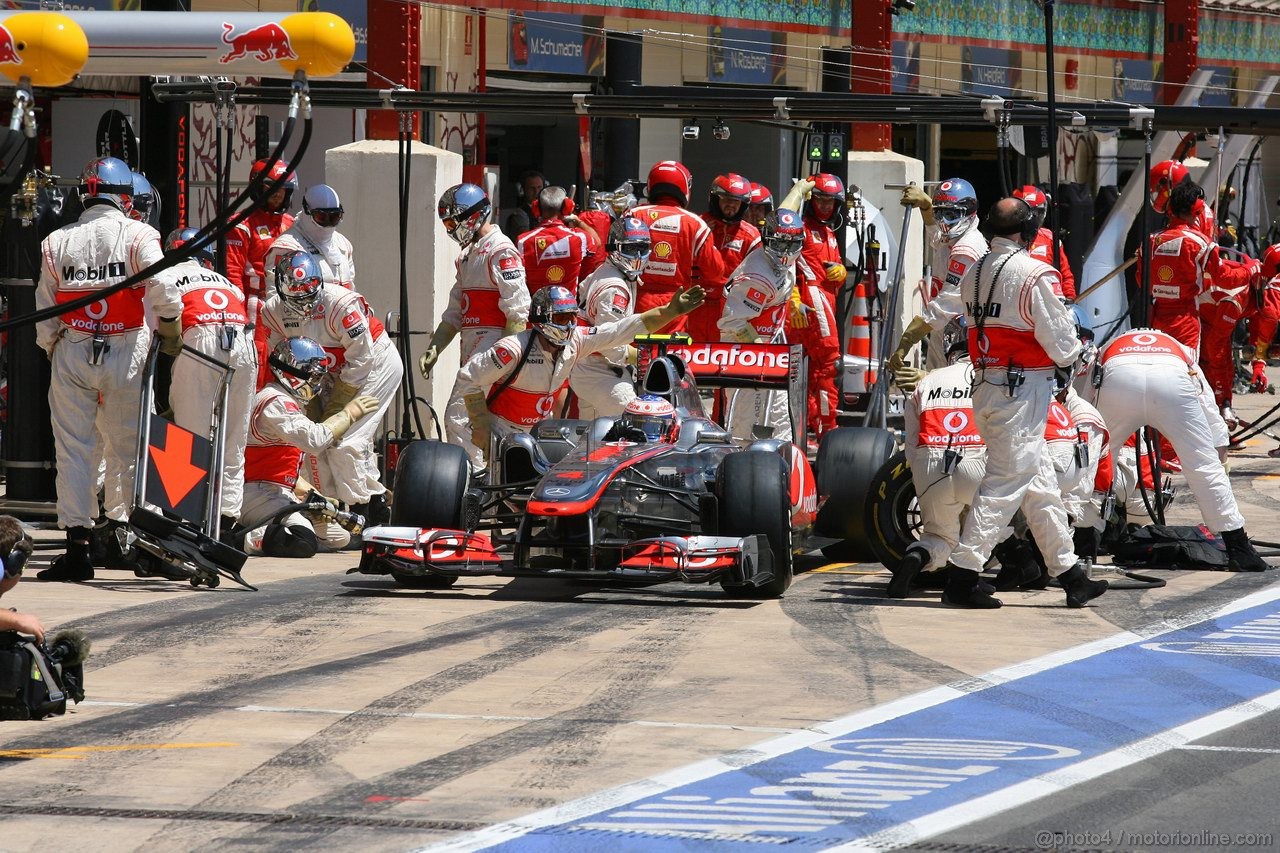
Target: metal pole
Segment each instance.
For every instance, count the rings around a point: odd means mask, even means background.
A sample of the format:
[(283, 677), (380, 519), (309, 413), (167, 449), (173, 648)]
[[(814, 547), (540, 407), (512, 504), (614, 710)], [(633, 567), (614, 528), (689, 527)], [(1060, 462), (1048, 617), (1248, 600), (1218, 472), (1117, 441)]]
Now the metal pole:
[(1049, 173), (1051, 199), (1048, 211), (1048, 225), (1052, 234), (1053, 256), (1053, 266), (1061, 270), (1061, 242), (1059, 233), (1057, 212), (1059, 191), (1058, 158), (1058, 141), (1056, 86), (1056, 69), (1054, 61), (1054, 42), (1053, 19), (1055, 0), (1040, 0), (1044, 13), (1047, 74)]
[[(1139, 318), (1142, 326), (1147, 328), (1151, 323), (1151, 287), (1152, 211), (1150, 193), (1143, 193), (1143, 221), (1141, 251), (1142, 263), (1142, 275)], [(1150, 118), (1143, 122), (1143, 131), (1145, 139), (1144, 162), (1144, 175), (1150, 175), (1152, 155), (1152, 137), (1153, 131)]]
[(889, 348), (893, 339), (892, 330), (895, 326), (901, 292), (904, 285), (905, 257), (910, 221), (913, 209), (906, 206), (898, 246), (898, 253), (892, 281), (892, 292), (889, 299), (889, 307), (885, 321), (886, 331), (882, 338), (879, 350), (876, 355), (878, 361), (876, 381), (864, 420), (862, 425), (883, 428), (887, 427), (887, 414), (888, 376), (885, 366), (890, 354)]

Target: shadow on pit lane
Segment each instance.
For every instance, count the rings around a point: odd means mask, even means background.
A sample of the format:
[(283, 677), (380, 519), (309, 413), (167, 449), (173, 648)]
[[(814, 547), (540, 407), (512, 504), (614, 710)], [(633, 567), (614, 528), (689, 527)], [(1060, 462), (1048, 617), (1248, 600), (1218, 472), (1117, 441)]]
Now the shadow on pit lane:
[(886, 596), (886, 584), (854, 581), (845, 582), (830, 580), (820, 590), (830, 594), (832, 598), (813, 598), (814, 603), (836, 603), (893, 607), (932, 608), (953, 609), (941, 603), (939, 590), (914, 590), (908, 599), (891, 599)]
[(342, 582), (346, 590), (339, 597), (397, 598), (439, 600), (468, 600), (487, 599), (496, 601), (547, 602), (576, 602), (585, 604), (663, 607), (696, 607), (722, 609), (749, 609), (767, 602), (729, 598), (717, 587), (694, 587), (665, 584), (639, 587), (616, 584), (584, 583), (560, 579), (514, 578), (505, 583), (489, 583), (456, 587), (444, 590), (417, 590), (401, 587), (393, 581), (363, 580)]

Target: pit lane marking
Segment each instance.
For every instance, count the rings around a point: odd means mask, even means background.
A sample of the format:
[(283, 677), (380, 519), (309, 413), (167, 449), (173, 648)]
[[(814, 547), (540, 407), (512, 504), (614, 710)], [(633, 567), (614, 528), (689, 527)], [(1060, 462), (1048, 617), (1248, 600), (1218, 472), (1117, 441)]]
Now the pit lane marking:
[[(1280, 690), (1253, 695), (1266, 673), (1237, 673), (1242, 701), (1141, 737), (1108, 750), (1088, 756), (1087, 732), (1076, 731), (1080, 748), (1037, 771), (1013, 771), (991, 756), (974, 756), (973, 763), (959, 769), (945, 760), (933, 760), (927, 768), (909, 763), (929, 757), (918, 752), (879, 763), (851, 756), (848, 785), (862, 784), (863, 800), (808, 800), (775, 793), (790, 785), (840, 784), (822, 779), (831, 768), (806, 765), (804, 751), (836, 751), (836, 744), (867, 744), (867, 740), (839, 741), (841, 737), (913, 715), (925, 723), (952, 712), (938, 707), (954, 701), (1001, 703), (999, 696), (988, 701), (983, 691), (1112, 652), (1118, 655), (1152, 653), (1146, 641), (1271, 604), (1280, 598), (1280, 584), (1221, 606), (1206, 608), (895, 700), (799, 732), (594, 794), (475, 832), (467, 833), (415, 851), (558, 850), (598, 849), (609, 838), (646, 839), (653, 849), (676, 849), (682, 839), (758, 848), (760, 843), (785, 843), (775, 832), (793, 833), (791, 840), (845, 850), (883, 849), (929, 838), (1169, 751), (1280, 708)], [(992, 741), (968, 741), (949, 731), (941, 742), (970, 749), (992, 749)], [(1036, 681), (1009, 686), (1012, 691), (1035, 691)], [(1070, 725), (1048, 725), (1063, 739), (1071, 732)], [(1170, 659), (1201, 660), (1196, 656), (1168, 655)], [(1264, 620), (1280, 619), (1280, 615), (1268, 610)], [(816, 770), (814, 782), (806, 784), (808, 770)], [(898, 806), (898, 813), (873, 811)], [(884, 769), (858, 771), (852, 766)], [(986, 720), (960, 715), (963, 721)], [(901, 790), (911, 783), (921, 790)], [(783, 807), (785, 817), (771, 813)]]
[(228, 742), (211, 742), (209, 743), (175, 743), (108, 745), (88, 745), (53, 748), (28, 748), (0, 750), (0, 759), (46, 759), (81, 760), (90, 757), (86, 753), (158, 750), (219, 748), (239, 747), (240, 743)]
[[(359, 716), (412, 719), (511, 722), (523, 723), (544, 721), (551, 718), (543, 716), (485, 715), (420, 712), (403, 712), (247, 705), (229, 709), (244, 713), (264, 713), (309, 714), (342, 716)], [(783, 734), (790, 734), (807, 730), (802, 728), (663, 721), (637, 720), (626, 720), (619, 724), (641, 727), (738, 731)], [(126, 707), (150, 707), (153, 703), (119, 701), (85, 700), (79, 706)]]
[(882, 567), (870, 569), (853, 569), (854, 566), (861, 565), (856, 563), (834, 563), (807, 570), (806, 574), (823, 573), (854, 575), (876, 575), (883, 574), (888, 571)]

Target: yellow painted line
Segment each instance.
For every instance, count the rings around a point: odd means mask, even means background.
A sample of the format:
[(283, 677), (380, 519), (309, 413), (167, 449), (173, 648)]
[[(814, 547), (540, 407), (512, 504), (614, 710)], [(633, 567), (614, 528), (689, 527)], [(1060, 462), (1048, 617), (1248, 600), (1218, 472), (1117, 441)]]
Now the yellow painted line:
[(0, 750), (0, 758), (20, 758), (65, 759), (78, 760), (87, 757), (84, 753), (132, 751), (238, 747), (239, 743), (227, 742), (210, 742), (208, 743), (175, 743), (116, 745), (90, 745), (59, 748), (37, 748)]
[(808, 573), (824, 573), (858, 575), (876, 575), (885, 573), (887, 570), (882, 567), (871, 569), (852, 569), (849, 567), (860, 565), (855, 563), (832, 563), (816, 568), (808, 570)]

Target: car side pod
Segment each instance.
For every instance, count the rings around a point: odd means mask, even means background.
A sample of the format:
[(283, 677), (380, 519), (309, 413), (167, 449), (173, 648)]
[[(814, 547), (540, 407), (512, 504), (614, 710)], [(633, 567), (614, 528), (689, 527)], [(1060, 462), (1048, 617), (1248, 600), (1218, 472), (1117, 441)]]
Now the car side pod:
[(444, 573), (455, 575), (478, 574), (493, 574), (503, 561), (489, 536), (460, 530), (434, 529), (410, 527), (378, 526), (363, 531), (364, 549), (360, 565), (347, 573), (421, 575)]
[(622, 559), (613, 574), (620, 577), (659, 580), (677, 580), (688, 583), (706, 583), (723, 580), (737, 586), (762, 586), (773, 579), (772, 554), (764, 535), (737, 537), (697, 535), (688, 537), (673, 536), (639, 540), (629, 544), (624, 550)]

